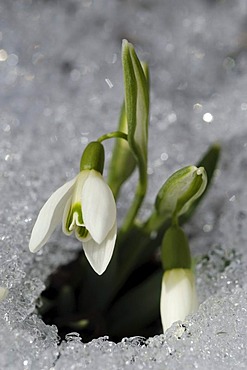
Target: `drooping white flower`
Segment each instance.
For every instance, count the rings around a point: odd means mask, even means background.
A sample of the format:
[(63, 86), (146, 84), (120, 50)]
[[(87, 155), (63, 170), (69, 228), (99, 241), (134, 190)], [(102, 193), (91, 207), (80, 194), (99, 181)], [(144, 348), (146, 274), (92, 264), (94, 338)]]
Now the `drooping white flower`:
[(7, 297), (8, 293), (8, 289), (5, 287), (0, 287), (0, 302), (1, 302)]
[(117, 233), (116, 214), (116, 204), (112, 193), (109, 187), (105, 182), (100, 172), (93, 169), (84, 169), (74, 179), (66, 183), (51, 195), (41, 210), (32, 231), (29, 246), (30, 251), (34, 253), (41, 249), (48, 240), (58, 224), (62, 222), (64, 234), (70, 235), (75, 230), (75, 236), (83, 243), (83, 247), (86, 257), (93, 268), (99, 275), (103, 273), (107, 267), (111, 259), (113, 252)]
[(175, 269), (167, 270), (163, 275), (161, 292), (160, 307), (161, 319), (164, 333), (174, 322), (181, 320), (182, 322), (187, 315), (191, 314), (196, 310), (198, 306), (197, 302), (197, 298), (195, 286), (194, 275), (191, 269), (177, 268), (173, 268)]

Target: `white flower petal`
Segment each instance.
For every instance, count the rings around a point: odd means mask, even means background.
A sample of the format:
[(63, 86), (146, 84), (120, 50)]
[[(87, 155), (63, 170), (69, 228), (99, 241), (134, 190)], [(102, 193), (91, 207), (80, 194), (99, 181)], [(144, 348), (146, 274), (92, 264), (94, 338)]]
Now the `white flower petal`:
[(8, 294), (8, 289), (4, 287), (0, 287), (0, 302), (6, 298)]
[(100, 245), (106, 237), (109, 232), (112, 228), (116, 220), (116, 206), (114, 198), (110, 188), (105, 182), (101, 174), (96, 171), (91, 170), (89, 175), (84, 184), (82, 191), (82, 211), (84, 223), (86, 227), (90, 233), (93, 239)]
[(165, 272), (163, 276), (162, 283), (160, 306), (162, 324), (164, 333), (174, 322), (181, 320), (183, 321), (187, 315), (191, 314), (196, 308), (195, 304), (196, 300), (196, 294), (194, 280), (194, 276), (191, 270), (187, 269), (173, 269)]
[(97, 274), (101, 275), (106, 269), (111, 259), (113, 252), (115, 244), (117, 233), (117, 226), (115, 221), (115, 223), (104, 241), (100, 244), (98, 244), (92, 239), (86, 242), (83, 242), (83, 248), (86, 256), (90, 264)]
[(34, 226), (32, 232), (29, 244), (29, 248), (31, 252), (35, 253), (46, 243), (57, 226), (62, 220), (64, 209), (67, 202), (73, 191), (73, 187), (76, 181), (77, 177), (72, 180), (68, 182), (54, 192), (41, 209)]
[(85, 182), (90, 174), (91, 171), (89, 170), (83, 170), (78, 174), (75, 186), (73, 193), (72, 201), (72, 205), (77, 204), (77, 203), (81, 204), (81, 196), (83, 187)]

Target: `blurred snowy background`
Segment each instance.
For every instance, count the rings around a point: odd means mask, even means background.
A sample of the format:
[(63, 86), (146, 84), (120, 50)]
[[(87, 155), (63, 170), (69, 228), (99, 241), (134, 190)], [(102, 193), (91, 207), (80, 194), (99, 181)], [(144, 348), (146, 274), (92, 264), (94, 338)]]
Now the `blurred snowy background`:
[[(10, 288), (8, 298), (0, 304), (0, 369), (41, 369), (181, 369), (245, 369), (247, 364), (247, 231), (247, 125), (247, 2), (243, 0), (106, 0), (0, 0), (0, 215), (0, 285)], [(197, 259), (197, 284), (201, 305), (199, 311), (185, 322), (185, 331), (176, 323), (166, 334), (145, 340), (141, 338), (124, 339), (118, 345), (102, 338), (84, 345), (76, 334), (67, 335), (67, 340), (58, 345), (57, 327), (45, 325), (35, 312), (36, 301), (44, 287), (46, 279), (56, 267), (73, 259), (80, 248), (76, 240), (64, 236), (58, 231), (44, 249), (35, 256), (28, 252), (28, 242), (31, 230), (40, 207), (53, 191), (77, 173), (81, 153), (86, 144), (106, 131), (115, 130), (123, 95), (121, 60), (121, 40), (125, 37), (135, 45), (139, 57), (149, 63), (151, 75), (151, 110), (149, 172), (150, 188), (143, 212), (148, 210), (161, 184), (172, 172), (185, 165), (196, 163), (211, 142), (219, 141), (222, 146), (221, 162), (211, 189), (197, 213), (187, 226), (194, 255)], [(128, 199), (129, 187), (123, 193), (119, 207), (120, 216)]]

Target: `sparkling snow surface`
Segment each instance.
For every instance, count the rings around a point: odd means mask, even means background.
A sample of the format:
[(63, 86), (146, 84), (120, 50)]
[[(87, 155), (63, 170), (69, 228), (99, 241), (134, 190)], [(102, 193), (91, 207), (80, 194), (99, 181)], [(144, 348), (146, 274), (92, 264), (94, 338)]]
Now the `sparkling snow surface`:
[[(0, 305), (0, 369), (57, 369), (61, 370), (84, 369), (120, 370), (125, 369), (245, 369), (247, 364), (247, 125), (247, 3), (243, 0), (226, 1), (206, 0), (132, 0), (53, 0), (0, 0), (0, 7), (0, 159), (0, 286), (8, 287), (9, 295)], [(35, 256), (27, 250), (30, 233), (39, 209), (53, 191), (77, 173), (81, 153), (86, 144), (107, 131), (115, 130), (123, 94), (121, 62), (121, 40), (125, 38), (134, 43), (140, 58), (149, 62), (151, 73), (151, 107), (149, 173), (149, 192), (143, 208), (143, 217), (147, 214), (157, 191), (166, 177), (182, 166), (196, 163), (211, 142), (219, 141), (222, 146), (221, 162), (210, 191), (194, 217), (186, 227), (197, 262), (197, 285), (201, 305), (197, 313), (187, 318), (183, 325), (176, 323), (166, 334), (145, 340), (139, 337), (123, 340), (118, 345), (102, 337), (84, 345), (75, 332), (67, 336), (67, 340), (59, 346), (56, 326), (48, 326), (36, 315), (35, 304), (45, 285), (46, 278), (56, 267), (73, 259), (80, 246), (76, 240), (65, 236), (58, 230), (46, 247)], [(120, 219), (134, 183), (134, 179), (124, 189), (119, 205)]]

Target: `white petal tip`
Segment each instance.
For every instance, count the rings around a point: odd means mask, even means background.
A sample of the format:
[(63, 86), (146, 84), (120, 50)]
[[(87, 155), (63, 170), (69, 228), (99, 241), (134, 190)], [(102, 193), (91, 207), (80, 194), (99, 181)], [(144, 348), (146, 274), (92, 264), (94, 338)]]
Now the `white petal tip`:
[(98, 254), (95, 249), (101, 247), (98, 245), (92, 248), (92, 242), (90, 242), (91, 247), (89, 247), (88, 243), (84, 243), (83, 248), (87, 259), (93, 269), (98, 275), (102, 275), (106, 270), (111, 259), (112, 253), (107, 253), (107, 255), (103, 256), (100, 250)]
[(86, 256), (91, 266), (98, 275), (102, 275), (107, 268), (111, 260), (114, 249), (117, 233), (117, 227), (116, 222), (112, 229), (109, 233), (106, 239), (101, 244), (97, 244), (93, 239), (83, 243), (83, 248)]
[(35, 253), (41, 248), (36, 247), (38, 246), (32, 245), (30, 242), (29, 245), (29, 250), (31, 253)]
[(99, 276), (103, 274), (106, 270), (107, 266), (106, 265), (104, 269), (100, 268), (102, 269), (100, 269), (95, 266), (93, 266), (91, 265), (94, 270)]
[(35, 253), (37, 252), (46, 244), (47, 240), (45, 238), (43, 242), (44, 243), (37, 243), (35, 240), (35, 235), (33, 238), (33, 234), (32, 232), (31, 237), (29, 243), (29, 250), (31, 253)]

